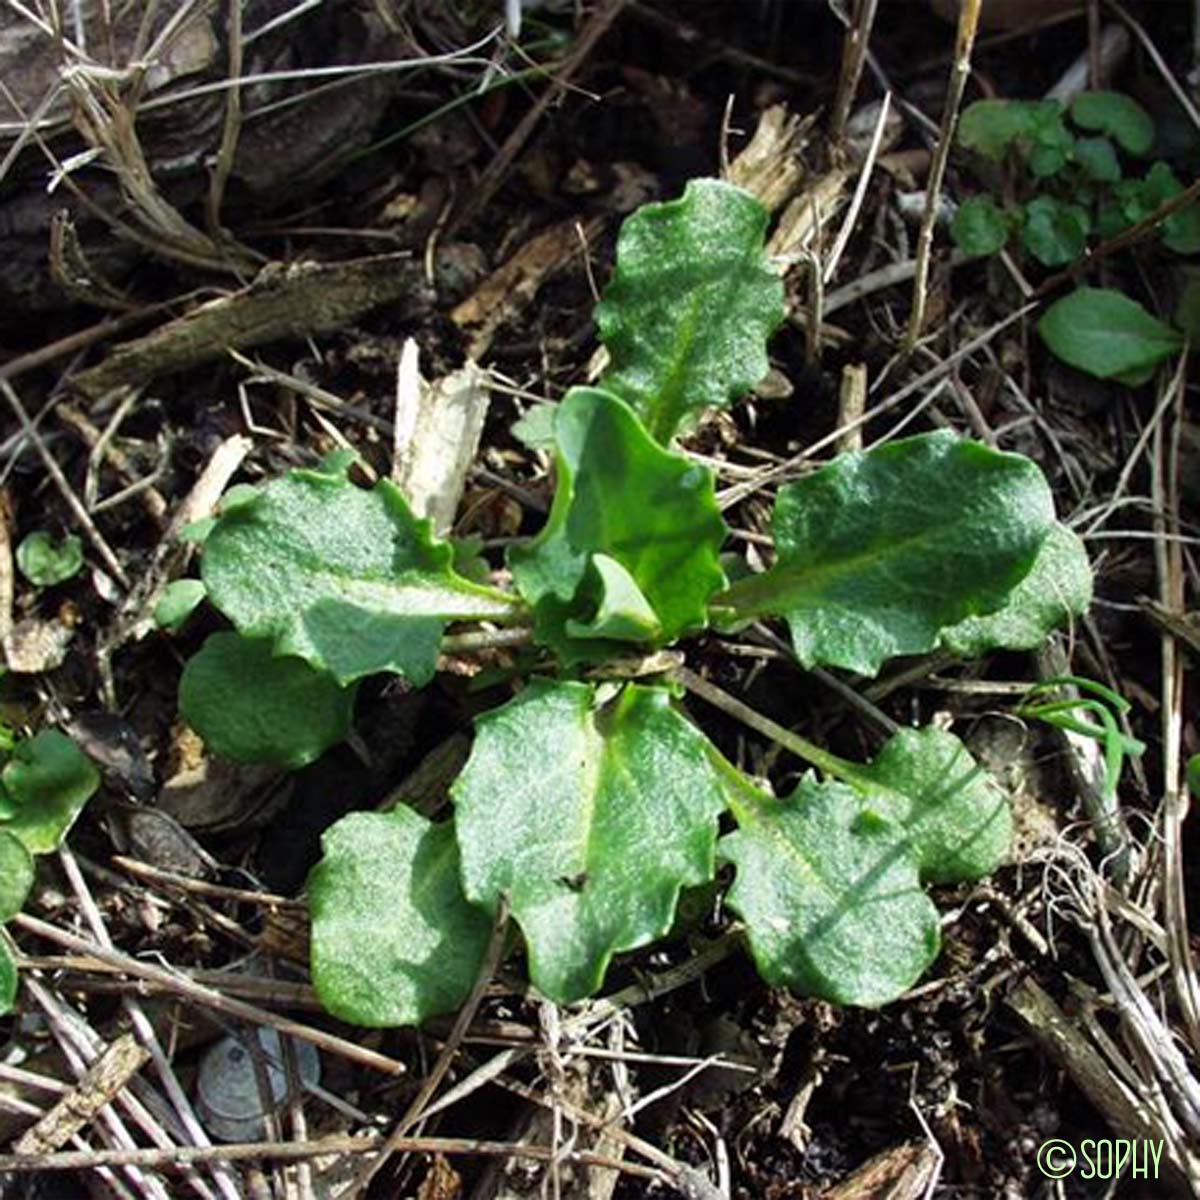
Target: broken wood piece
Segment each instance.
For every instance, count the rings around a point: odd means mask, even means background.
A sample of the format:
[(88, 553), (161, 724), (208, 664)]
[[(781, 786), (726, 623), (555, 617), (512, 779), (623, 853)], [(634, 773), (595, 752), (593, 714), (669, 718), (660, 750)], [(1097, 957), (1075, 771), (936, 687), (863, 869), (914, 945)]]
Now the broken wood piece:
[(767, 252), (769, 257), (790, 260), (816, 248), (816, 240), (845, 202), (845, 191), (850, 172), (836, 167), (811, 183), (788, 203), (768, 241)]
[(92, 1064), (77, 1085), (66, 1094), (42, 1117), (16, 1141), (13, 1147), (14, 1153), (26, 1155), (47, 1154), (59, 1149), (93, 1120), (102, 1109), (113, 1101), (149, 1059), (149, 1052), (127, 1032), (114, 1040)]
[(116, 388), (145, 384), (148, 380), (215, 360), (232, 348), (242, 349), (284, 339), (300, 340), (311, 335), (335, 331), (380, 305), (406, 299), (408, 316), (433, 303), (420, 263), (404, 252), (332, 264), (307, 262), (266, 267), (248, 287), (205, 304), (145, 336), (117, 347), (104, 361), (74, 377), (71, 384), (88, 398), (95, 400)]
[(814, 122), (813, 116), (801, 118), (789, 112), (785, 105), (777, 104), (763, 111), (751, 140), (730, 163), (726, 176), (730, 182), (751, 192), (772, 215), (796, 194), (804, 180), (805, 168), (801, 155)]
[(928, 1142), (909, 1141), (887, 1149), (866, 1162), (845, 1180), (820, 1194), (822, 1200), (917, 1200), (925, 1195), (939, 1160), (936, 1151)]
[(405, 496), (415, 516), (431, 519), (435, 533), (442, 538), (450, 534), (470, 469), (478, 450), (490, 399), (482, 374), (474, 362), (428, 385), (419, 374), (416, 343), (411, 338), (405, 344), (398, 369), (395, 415), (393, 479)]
[(582, 252), (603, 227), (603, 219), (594, 218), (583, 225), (574, 219), (561, 222), (539, 232), (527, 241), (502, 265), (451, 311), (451, 319), (461, 328), (474, 334), (467, 353), (467, 357), (478, 362), (485, 355), (500, 327), (531, 304), (544, 282)]

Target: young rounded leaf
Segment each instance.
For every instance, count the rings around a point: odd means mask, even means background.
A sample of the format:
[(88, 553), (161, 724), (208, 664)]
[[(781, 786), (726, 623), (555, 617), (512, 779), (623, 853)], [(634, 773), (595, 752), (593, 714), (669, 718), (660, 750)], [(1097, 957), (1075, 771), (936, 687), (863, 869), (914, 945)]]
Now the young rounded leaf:
[(478, 731), (469, 762), (452, 788), (466, 897), (494, 912), (505, 892), (526, 939), (532, 981), (544, 995), (559, 1003), (573, 1002), (598, 990), (613, 954), (644, 945), (669, 932), (681, 888), (707, 882), (713, 875), (717, 819), (726, 805), (705, 735), (672, 709), (667, 690), (628, 685), (610, 705), (599, 707), (595, 687), (534, 680), (515, 700), (477, 719)]
[(890, 1002), (914, 984), (937, 956), (939, 941), (939, 913), (920, 886), (917, 860), (906, 845), (902, 830), (876, 813), (869, 801), (846, 785), (805, 777), (790, 798), (779, 801), (744, 784), (732, 805), (740, 828), (720, 840), (721, 855), (736, 866), (736, 876), (726, 901), (745, 920), (749, 944), (760, 974), (769, 982), (836, 1003), (876, 1007)]
[(1079, 205), (1069, 204), (1048, 196), (1037, 196), (1027, 205), (1021, 232), (1022, 245), (1043, 265), (1051, 267), (1064, 265), (1075, 260), (1083, 254), (1090, 225), (1087, 211)]
[(0, 923), (7, 921), (21, 911), (34, 881), (34, 863), (29, 851), (21, 840), (0, 828)]
[(273, 639), (276, 653), (298, 657), (345, 684), (377, 672), (396, 672), (418, 686), (433, 678), (441, 634), (449, 620), (511, 617), (514, 602), (502, 593), (460, 578), (452, 569), (453, 548), (432, 538), (428, 522), (415, 519), (397, 488), (385, 479), (369, 491), (354, 486), (343, 475), (297, 469), (223, 511), (205, 543), (201, 572), (210, 599), (245, 636)]
[(153, 616), (155, 622), (159, 627), (174, 632), (182, 628), (192, 613), (205, 598), (206, 590), (202, 581), (188, 578), (175, 580), (168, 584), (154, 610)]
[(964, 109), (958, 123), (956, 137), (960, 145), (994, 161), (1002, 159), (1007, 150), (1019, 137), (1028, 136), (1034, 126), (1029, 108), (1019, 102), (999, 99), (975, 101)]
[(1140, 157), (1149, 154), (1153, 146), (1155, 130), (1153, 120), (1143, 107), (1125, 93), (1106, 91), (1082, 92), (1074, 101), (1071, 110), (1072, 119), (1080, 128), (1108, 135), (1129, 154)]
[(1122, 179), (1122, 171), (1114, 148), (1111, 141), (1106, 137), (1079, 138), (1075, 143), (1074, 152), (1075, 160), (1089, 179), (1102, 183), (1115, 183)]
[(81, 540), (76, 536), (68, 533), (61, 541), (56, 541), (48, 531), (40, 530), (27, 535), (17, 547), (15, 558), (18, 568), (29, 581), (39, 587), (50, 587), (70, 579), (80, 571), (84, 563)]
[(1006, 214), (988, 194), (970, 197), (960, 205), (954, 217), (951, 227), (951, 234), (956, 245), (964, 253), (973, 257), (988, 256), (996, 253), (1004, 247), (1009, 237), (1010, 223)]
[(741, 580), (714, 602), (714, 615), (731, 623), (773, 615), (787, 618), (797, 658), (806, 667), (824, 663), (873, 676), (887, 658), (933, 650), (943, 629), (972, 616), (997, 611), (1028, 572), (1054, 521), (1053, 500), (1043, 475), (1031, 460), (936, 432), (841, 456), (823, 469), (779, 490), (773, 522), (778, 561), (769, 571)]
[(267, 763), (295, 770), (313, 761), (346, 736), (352, 724), (355, 687), (341, 687), (331, 675), (315, 670), (300, 658), (276, 656), (270, 641), (223, 631), (210, 636), (198, 653), (187, 663), (179, 685), (179, 708), (184, 718), (212, 751), (238, 761)]
[(783, 283), (764, 255), (767, 210), (746, 191), (714, 179), (692, 179), (679, 200), (642, 206), (624, 222), (619, 236), (615, 272), (596, 313), (601, 338), (609, 351), (612, 364), (601, 385), (628, 401), (654, 439), (665, 445), (689, 412), (723, 404), (749, 391), (769, 370), (765, 344), (784, 318)]
[(1038, 334), (1054, 355), (1071, 366), (1100, 378), (1114, 378), (1151, 369), (1180, 350), (1183, 344), (1183, 335), (1155, 317), (1134, 300), (1114, 289), (1080, 288), (1051, 305), (1038, 322)]
[(45, 854), (55, 850), (99, 785), (99, 775), (90, 761), (66, 735), (54, 730), (45, 730), (18, 744), (0, 777), (13, 813), (0, 822), (0, 828), (21, 841), (31, 854)]
[(541, 532), (528, 544), (513, 546), (507, 558), (521, 596), (534, 608), (536, 636), (569, 663), (610, 658), (631, 643), (660, 646), (707, 622), (707, 602), (725, 581), (717, 558), (726, 530), (716, 505), (710, 471), (653, 442), (626, 403), (601, 389), (574, 388), (559, 405), (556, 420), (556, 492), (550, 515)]
[(1092, 599), (1093, 577), (1086, 551), (1080, 538), (1066, 526), (1056, 523), (1045, 540), (1029, 573), (1014, 589), (1004, 606), (990, 615), (971, 617), (942, 632), (941, 644), (953, 653), (966, 657), (975, 657), (994, 649), (1027, 650), (1038, 648), (1053, 630), (1064, 627), (1087, 611)]
[(403, 804), (388, 813), (355, 812), (339, 820), (322, 837), (323, 857), (309, 876), (308, 895), (312, 921), (311, 964), (314, 985), (324, 1007), (336, 1017), (360, 1026), (379, 1027), (419, 1024), (431, 1016), (453, 1010), (465, 1000), (474, 983), (489, 940), (491, 924), (486, 915), (465, 900), (459, 880), (459, 856), (451, 823), (433, 824)]

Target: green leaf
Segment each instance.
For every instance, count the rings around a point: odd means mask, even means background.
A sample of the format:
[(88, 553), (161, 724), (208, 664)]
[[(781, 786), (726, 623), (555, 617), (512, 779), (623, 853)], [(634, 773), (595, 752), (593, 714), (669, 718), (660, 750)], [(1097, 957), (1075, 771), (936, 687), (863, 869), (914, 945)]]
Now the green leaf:
[(1055, 356), (1072, 366), (1100, 378), (1114, 378), (1127, 372), (1151, 368), (1179, 351), (1184, 341), (1179, 333), (1149, 313), (1139, 304), (1122, 293), (1111, 289), (1080, 288), (1051, 305), (1037, 325), (1039, 336)]
[(20, 912), (32, 887), (34, 879), (34, 864), (31, 854), (22, 841), (0, 828), (0, 923), (7, 921)]
[(932, 727), (902, 730), (890, 738), (871, 765), (859, 769), (858, 783), (879, 812), (905, 831), (906, 841), (925, 882), (950, 882), (981, 878), (998, 868), (1008, 851), (1012, 836), (1012, 814), (1006, 796), (954, 734)]
[(18, 978), (17, 969), (4, 938), (0, 934), (0, 1017), (12, 1011), (17, 992)]
[(54, 730), (45, 730), (19, 744), (0, 776), (7, 797), (17, 806), (13, 815), (0, 822), (0, 828), (22, 841), (31, 854), (49, 853), (55, 850), (99, 784), (99, 775), (90, 761), (66, 735)]
[(1200, 274), (1189, 274), (1185, 279), (1173, 315), (1175, 323), (1194, 345), (1200, 344)]
[(615, 272), (595, 315), (601, 336), (612, 362), (601, 386), (626, 399), (658, 443), (668, 442), (685, 416), (704, 407), (723, 405), (749, 391), (769, 370), (765, 344), (784, 318), (783, 282), (765, 259), (764, 240), (768, 217), (762, 205), (747, 192), (716, 179), (692, 179), (679, 200), (642, 206), (624, 222), (619, 236)]
[(1087, 211), (1080, 206), (1062, 202), (1050, 196), (1037, 196), (1025, 208), (1025, 219), (1021, 232), (1022, 245), (1043, 265), (1051, 267), (1064, 265), (1075, 260), (1083, 254), (1090, 225)]
[(504, 892), (527, 941), (531, 979), (542, 993), (559, 1004), (575, 1001), (599, 989), (612, 954), (644, 945), (669, 932), (680, 888), (705, 882), (713, 876), (717, 819), (724, 807), (723, 790), (705, 736), (672, 708), (667, 690), (628, 685), (608, 707), (598, 707), (595, 687), (534, 680), (516, 699), (478, 719), (478, 734), (468, 763), (453, 788), (466, 897), (494, 912)]
[(1124, 93), (1105, 91), (1082, 92), (1074, 101), (1071, 110), (1072, 119), (1080, 128), (1108, 135), (1129, 154), (1139, 157), (1148, 155), (1153, 146), (1155, 130), (1153, 120), (1143, 107)]
[(312, 919), (311, 965), (314, 985), (324, 1007), (336, 1017), (361, 1026), (417, 1025), (430, 1016), (456, 1009), (471, 991), (489, 940), (491, 924), (485, 914), (465, 901), (459, 880), (459, 858), (452, 823), (434, 824), (402, 805), (387, 813), (354, 812), (338, 821), (322, 837), (323, 857), (309, 876), (308, 896)]
[(195, 579), (179, 579), (168, 584), (154, 610), (154, 621), (161, 628), (174, 632), (181, 629), (197, 606), (203, 601), (206, 595), (206, 590), (202, 581)]
[(779, 490), (773, 521), (778, 562), (769, 571), (738, 582), (714, 603), (715, 615), (733, 622), (780, 614), (788, 620), (796, 653), (805, 668), (824, 663), (873, 676), (887, 658), (932, 650), (943, 628), (1000, 609), (1029, 570), (1054, 521), (1052, 496), (1040, 470), (1030, 460), (937, 432), (842, 456), (823, 469)]
[(982, 100), (967, 107), (959, 121), (957, 136), (959, 144), (994, 161), (1000, 161), (1011, 148), (1025, 155), (1031, 172), (1039, 178), (1055, 175), (1065, 164), (1075, 142), (1063, 122), (1061, 105), (1056, 101)]
[(999, 161), (1018, 137), (1029, 134), (1032, 124), (1027, 107), (1019, 103), (1005, 100), (980, 100), (969, 105), (962, 113), (958, 123), (957, 140), (960, 145), (994, 161)]
[(655, 444), (623, 401), (599, 389), (571, 389), (556, 411), (557, 485), (549, 520), (530, 544), (512, 546), (508, 558), (518, 590), (535, 611), (535, 635), (568, 663), (609, 658), (622, 649), (622, 640), (661, 645), (705, 624), (708, 600), (725, 582), (717, 556), (726, 531), (715, 502), (711, 472), (686, 457)]
[(224, 632), (212, 634), (184, 669), (179, 688), (179, 712), (212, 751), (238, 761), (267, 763), (295, 770), (313, 761), (346, 736), (352, 724), (355, 687), (341, 687), (332, 676), (315, 670), (299, 658), (276, 656), (269, 640)]
[(1050, 632), (1063, 627), (1086, 612), (1092, 600), (1093, 577), (1083, 542), (1066, 526), (1056, 522), (1041, 548), (1030, 572), (1014, 589), (1004, 607), (991, 615), (972, 617), (942, 632), (941, 644), (953, 653), (966, 657), (975, 657), (994, 649), (1029, 650), (1041, 646)]
[(920, 886), (918, 866), (899, 828), (876, 813), (870, 802), (848, 786), (806, 777), (790, 797), (780, 802), (744, 784), (732, 806), (740, 828), (720, 841), (721, 856), (736, 866), (736, 876), (726, 901), (746, 922), (749, 945), (760, 974), (768, 982), (836, 1003), (873, 1007), (886, 1004), (910, 988), (938, 955), (939, 913)]
[(453, 548), (432, 538), (428, 522), (415, 519), (397, 488), (383, 479), (370, 492), (355, 487), (343, 476), (297, 469), (223, 511), (205, 544), (201, 573), (211, 601), (247, 636), (274, 639), (276, 654), (299, 657), (345, 684), (377, 672), (395, 672), (419, 687), (433, 678), (441, 635), (449, 620), (511, 617), (515, 605), (505, 594), (464, 580), (452, 571)]
[(1111, 141), (1106, 137), (1078, 138), (1074, 148), (1074, 158), (1089, 179), (1103, 183), (1114, 183), (1122, 179), (1122, 171), (1114, 148)]
[(23, 539), (17, 548), (15, 557), (18, 568), (29, 581), (39, 587), (49, 587), (70, 579), (80, 571), (84, 563), (81, 540), (73, 534), (67, 534), (60, 542), (56, 542), (48, 531), (40, 530), (30, 534)]
[(726, 784), (738, 831), (720, 840), (719, 851), (738, 871), (727, 901), (743, 917), (759, 972), (769, 981), (842, 1004), (875, 1006), (887, 1003), (912, 986), (937, 954), (939, 936), (938, 912), (921, 889), (921, 883), (979, 878), (999, 866), (1012, 838), (1008, 801), (952, 734), (928, 728), (902, 731), (890, 740), (872, 765), (857, 769), (854, 786), (805, 778), (790, 798), (777, 802), (727, 767)]
[(565, 628), (571, 638), (595, 638), (634, 642), (651, 642), (660, 635), (662, 626), (652, 607), (629, 572), (617, 561), (602, 553), (595, 553), (591, 560), (591, 580), (585, 580), (585, 589), (590, 582), (596, 614), (589, 622), (567, 620)]
[(1010, 225), (1008, 217), (988, 194), (970, 197), (960, 205), (954, 217), (951, 227), (951, 233), (956, 246), (966, 254), (973, 257), (993, 255), (1002, 249), (1008, 240)]

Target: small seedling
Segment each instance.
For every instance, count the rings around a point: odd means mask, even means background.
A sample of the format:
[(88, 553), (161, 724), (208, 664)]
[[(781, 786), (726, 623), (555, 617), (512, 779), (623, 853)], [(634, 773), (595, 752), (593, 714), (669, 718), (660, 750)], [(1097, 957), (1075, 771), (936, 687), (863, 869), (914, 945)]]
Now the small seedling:
[(566, 1004), (597, 992), (615, 955), (652, 943), (670, 931), (682, 889), (712, 884), (724, 863), (734, 879), (726, 895), (765, 979), (842, 1003), (881, 1005), (905, 991), (934, 960), (940, 924), (925, 884), (985, 876), (1004, 859), (1012, 824), (1006, 799), (953, 734), (933, 728), (902, 730), (866, 765), (796, 742), (812, 768), (789, 797), (775, 798), (729, 763), (687, 715), (676, 676), (628, 682), (628, 665), (700, 632), (778, 618), (788, 625), (798, 663), (873, 674), (895, 655), (1033, 648), (1090, 603), (1091, 574), (1080, 539), (1056, 521), (1048, 485), (1034, 462), (938, 431), (843, 456), (777, 491), (772, 567), (729, 584), (720, 557), (727, 535), (710, 470), (677, 447), (676, 436), (703, 408), (728, 404), (765, 373), (767, 340), (784, 316), (782, 283), (764, 255), (765, 212), (750, 195), (719, 181), (695, 180), (679, 200), (643, 207), (623, 225), (614, 275), (597, 315), (611, 365), (597, 387), (569, 390), (540, 436), (554, 451), (556, 495), (542, 531), (508, 551), (513, 592), (471, 580), (456, 572), (454, 547), (437, 539), (387, 480), (366, 491), (348, 481), (344, 461), (296, 471), (226, 503), (202, 545), (205, 594), (236, 630), (213, 635), (184, 673), (180, 705), (213, 751), (289, 765), (309, 761), (349, 730), (356, 682), (386, 673), (419, 688), (435, 676), (442, 637), (452, 621), (530, 628), (533, 647), (512, 668), (525, 682), (508, 702), (478, 717), (471, 758), (451, 788), (454, 818), (434, 823), (401, 804), (389, 812), (354, 813), (329, 828), (309, 883), (313, 983), (330, 1012), (362, 1025), (413, 1024), (460, 1004), (472, 988), (496, 915), (505, 904), (523, 935), (531, 981), (545, 997)]
[[(1067, 675), (1047, 679), (1030, 688), (1015, 714), (1020, 717), (1040, 720), (1057, 728), (1093, 739), (1104, 747), (1105, 777), (1102, 795), (1106, 801), (1114, 801), (1126, 757), (1139, 757), (1146, 751), (1143, 743), (1127, 735), (1119, 728), (1116, 717), (1130, 712), (1130, 703), (1110, 688), (1091, 680)], [(1087, 695), (1054, 699), (1052, 694), (1064, 687), (1072, 687)], [(1098, 721), (1087, 720), (1086, 716), (1094, 716)]]
[[(1153, 149), (1155, 134), (1152, 118), (1132, 98), (1117, 92), (1086, 92), (1077, 97), (1068, 112), (1055, 101), (979, 101), (964, 110), (957, 136), (960, 145), (976, 154), (980, 176), (993, 190), (965, 199), (955, 215), (951, 231), (958, 248), (970, 256), (992, 256), (1014, 241), (1043, 267), (1064, 267), (1082, 258), (1093, 238), (1110, 239), (1150, 216), (1185, 189), (1168, 164), (1157, 160), (1140, 174), (1134, 174)], [(1118, 291), (1082, 287), (1050, 308), (1039, 324), (1039, 333), (1050, 350), (1068, 364), (1094, 375), (1136, 385), (1148, 380), (1158, 364), (1182, 350), (1184, 336)], [(1157, 232), (1162, 246), (1181, 256), (1200, 250), (1200, 204), (1193, 203), (1163, 218)], [(1004, 191), (1015, 198), (1002, 206), (993, 196)], [(1190, 309), (1176, 318), (1187, 329)], [(1068, 129), (1067, 116), (1078, 131)]]

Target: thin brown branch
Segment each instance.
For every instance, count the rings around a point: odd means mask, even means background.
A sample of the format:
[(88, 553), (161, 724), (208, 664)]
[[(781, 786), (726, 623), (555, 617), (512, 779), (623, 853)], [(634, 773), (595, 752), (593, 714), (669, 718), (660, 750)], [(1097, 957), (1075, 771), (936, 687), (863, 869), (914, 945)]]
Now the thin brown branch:
[(925, 207), (919, 234), (916, 256), (917, 262), (910, 319), (904, 342), (904, 353), (910, 353), (918, 340), (924, 323), (929, 272), (934, 232), (939, 206), (940, 193), (953, 140), (959, 111), (970, 70), (971, 53), (977, 31), (982, 0), (962, 0), (956, 36), (955, 57), (941, 119), (940, 134), (926, 185)]
[[(0, 1155), (0, 1172), (27, 1173), (83, 1170), (114, 1166), (135, 1166), (165, 1170), (182, 1169), (202, 1162), (268, 1160), (280, 1162), (297, 1161), (330, 1155), (378, 1152), (382, 1145), (379, 1136), (335, 1135), (303, 1142), (255, 1142), (206, 1147), (182, 1147), (168, 1149), (99, 1150), (82, 1152), (62, 1152), (46, 1155)], [(567, 1163), (611, 1169), (662, 1185), (669, 1182), (661, 1170), (585, 1151), (563, 1153), (551, 1147), (459, 1138), (433, 1137), (401, 1137), (398, 1150), (431, 1154), (531, 1159), (544, 1162), (556, 1157)]]
[(835, 144), (841, 140), (850, 111), (856, 97), (879, 0), (856, 0), (853, 18), (848, 26), (843, 48), (843, 55), (837, 93), (830, 124), (830, 138)]

